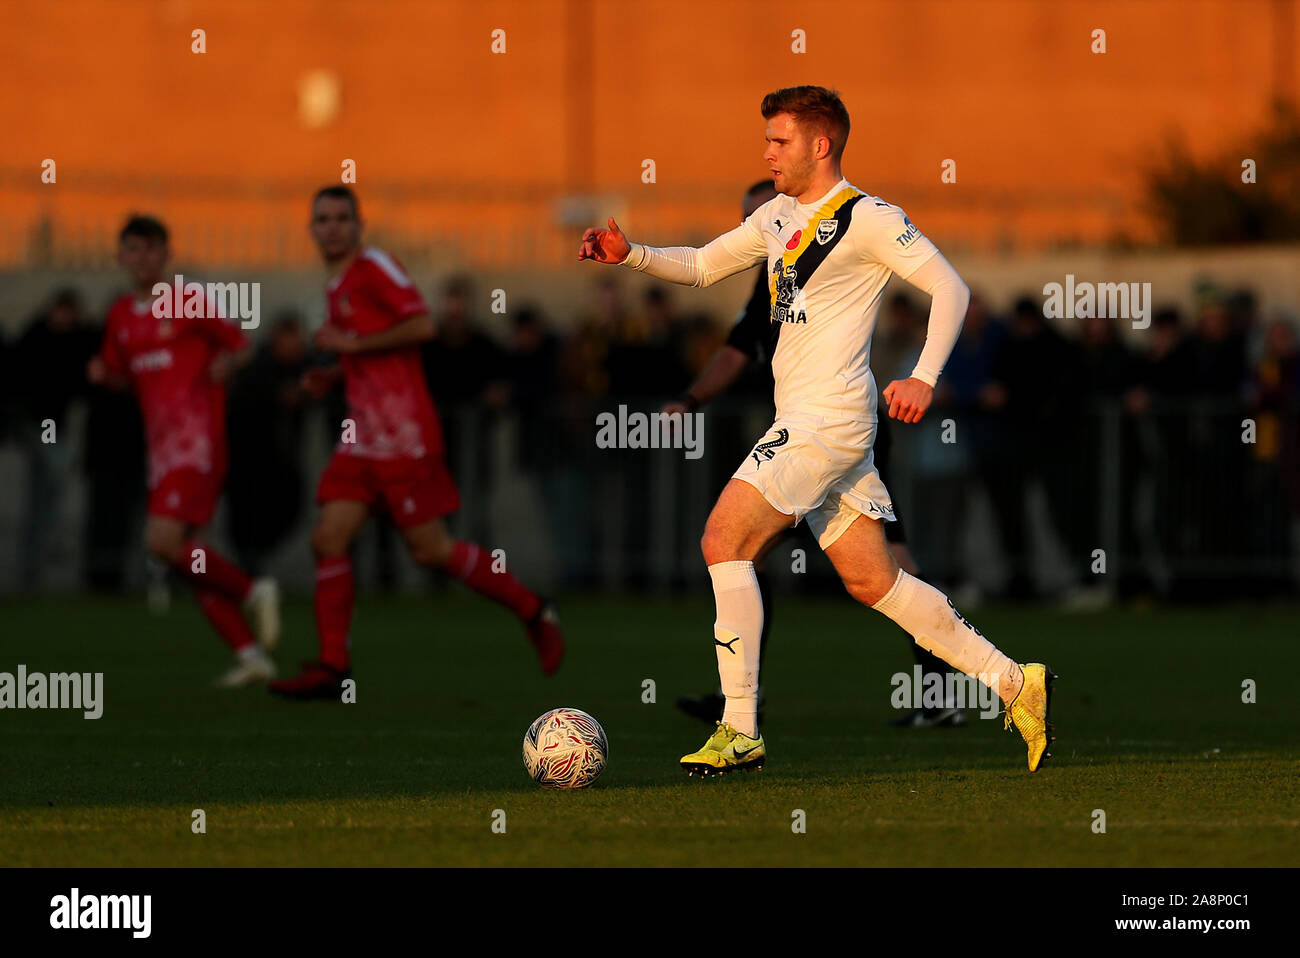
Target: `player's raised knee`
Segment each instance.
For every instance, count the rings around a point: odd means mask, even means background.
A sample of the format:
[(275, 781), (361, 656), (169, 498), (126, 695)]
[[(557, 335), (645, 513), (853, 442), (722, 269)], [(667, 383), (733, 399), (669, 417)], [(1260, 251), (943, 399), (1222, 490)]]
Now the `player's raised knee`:
[(446, 534), (429, 534), (425, 533), (407, 540), (408, 551), (413, 561), (424, 566), (441, 569), (445, 569), (451, 562), (456, 543), (454, 539)]
[(711, 527), (706, 527), (705, 532), (701, 538), (700, 543), (701, 552), (707, 566), (722, 562), (731, 561), (737, 558), (733, 544), (728, 541), (726, 537)]
[(451, 543), (422, 543), (410, 546), (409, 553), (413, 561), (421, 565), (436, 568), (443, 568), (448, 565), (451, 555)]
[(183, 536), (179, 530), (166, 525), (158, 525), (150, 523), (146, 530), (146, 546), (151, 555), (170, 564), (175, 564), (180, 561), (182, 552)]
[(847, 591), (856, 600), (867, 606), (873, 606), (883, 599), (893, 586), (896, 575), (896, 569), (893, 575), (879, 574), (869, 574), (844, 582)]

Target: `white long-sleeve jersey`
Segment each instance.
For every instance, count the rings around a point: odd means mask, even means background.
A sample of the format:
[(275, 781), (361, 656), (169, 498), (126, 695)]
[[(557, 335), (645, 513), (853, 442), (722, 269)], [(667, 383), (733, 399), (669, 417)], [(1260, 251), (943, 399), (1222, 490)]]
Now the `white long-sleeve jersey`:
[(738, 227), (701, 247), (650, 248), (634, 243), (622, 264), (671, 282), (704, 287), (766, 259), (771, 297), (771, 322), (781, 324), (772, 361), (777, 419), (798, 416), (876, 421), (876, 387), (869, 366), (870, 345), (883, 290), (892, 272), (933, 296), (926, 341), (912, 376), (934, 386), (961, 330), (970, 291), (953, 268), (898, 207), (867, 194), (842, 179), (827, 194), (807, 204), (782, 194), (760, 207)]

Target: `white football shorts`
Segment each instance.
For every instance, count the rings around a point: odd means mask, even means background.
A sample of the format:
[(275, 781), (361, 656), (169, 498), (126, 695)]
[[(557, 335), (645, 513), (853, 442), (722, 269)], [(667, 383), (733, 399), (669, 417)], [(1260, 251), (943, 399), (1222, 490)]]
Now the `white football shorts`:
[(877, 426), (874, 422), (812, 418), (807, 420), (778, 419), (766, 432), (733, 475), (755, 487), (777, 511), (793, 516), (796, 524), (805, 517), (823, 551), (834, 543), (859, 514), (887, 521), (895, 521), (891, 498), (875, 466), (872, 446)]

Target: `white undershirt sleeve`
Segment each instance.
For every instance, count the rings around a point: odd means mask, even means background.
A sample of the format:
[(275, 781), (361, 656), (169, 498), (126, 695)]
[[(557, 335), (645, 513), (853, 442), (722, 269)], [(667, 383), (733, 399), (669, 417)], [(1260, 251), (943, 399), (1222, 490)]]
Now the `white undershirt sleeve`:
[(621, 264), (664, 280), (684, 285), (706, 287), (726, 277), (749, 268), (767, 256), (766, 243), (752, 216), (738, 227), (715, 239), (702, 248), (685, 247), (655, 248), (633, 243), (628, 255)]
[(919, 267), (906, 277), (907, 282), (929, 294), (932, 298), (925, 343), (912, 376), (934, 387), (949, 357), (961, 331), (969, 300), (969, 289), (956, 271), (937, 250)]

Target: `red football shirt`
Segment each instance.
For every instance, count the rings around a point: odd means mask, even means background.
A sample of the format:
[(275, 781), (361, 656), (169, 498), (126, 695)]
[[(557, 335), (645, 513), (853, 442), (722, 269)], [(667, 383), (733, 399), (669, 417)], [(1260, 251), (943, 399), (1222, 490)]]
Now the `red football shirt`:
[(100, 356), (111, 371), (128, 379), (140, 404), (145, 425), (149, 460), (149, 485), (152, 489), (169, 472), (189, 467), (204, 473), (223, 473), (226, 467), (225, 388), (210, 379), (209, 366), (220, 351), (239, 351), (249, 342), (238, 326), (217, 317), (164, 319), (153, 316), (152, 301), (139, 301), (130, 293), (118, 299), (109, 310)]
[[(419, 348), (415, 346), (341, 356), (350, 419), (355, 423), (355, 442), (339, 441), (338, 452), (378, 460), (415, 459), (444, 454), (442, 431), (427, 386)], [(344, 273), (327, 286), (328, 322), (359, 337), (381, 332), (429, 310), (422, 297), (399, 263), (379, 249), (363, 248)]]

